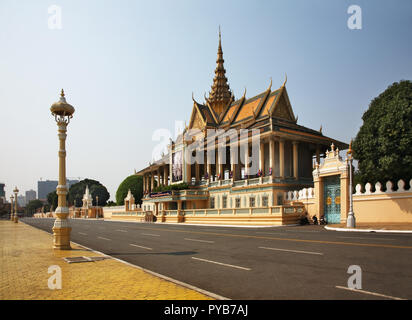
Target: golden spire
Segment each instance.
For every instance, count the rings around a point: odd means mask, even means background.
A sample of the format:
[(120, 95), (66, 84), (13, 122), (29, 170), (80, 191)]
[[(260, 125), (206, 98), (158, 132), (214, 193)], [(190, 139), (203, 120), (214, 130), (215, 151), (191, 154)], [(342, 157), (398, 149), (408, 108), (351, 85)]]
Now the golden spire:
[(349, 145), (349, 148), (347, 152), (348, 155), (351, 155), (353, 153), (352, 146), (352, 138)]
[(65, 97), (64, 91), (65, 90), (61, 89), (61, 97)]
[(209, 96), (206, 100), (218, 115), (222, 113), (227, 105), (231, 103), (234, 99), (234, 98), (228, 84), (228, 80), (225, 75), (226, 71), (224, 65), (223, 52), (221, 42), (221, 36), (220, 25), (219, 27), (219, 40), (217, 58), (216, 62), (217, 64), (215, 71), (215, 75)]

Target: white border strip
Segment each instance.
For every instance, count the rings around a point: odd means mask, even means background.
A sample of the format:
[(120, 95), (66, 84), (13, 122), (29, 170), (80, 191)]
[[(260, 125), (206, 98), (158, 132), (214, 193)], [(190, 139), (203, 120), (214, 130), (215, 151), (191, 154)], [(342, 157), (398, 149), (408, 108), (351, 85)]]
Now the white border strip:
[(228, 264), (223, 263), (210, 260), (194, 257), (191, 258), (197, 260), (205, 262), (207, 262), (215, 264), (229, 267), (236, 268), (243, 270), (249, 271), (252, 270), (252, 269), (244, 267)]
[(336, 286), (336, 288), (361, 293), (377, 296), (386, 298), (396, 300), (407, 300), (407, 299), (390, 296), (382, 294), (371, 292), (363, 290), (356, 289), (340, 286)]
[(327, 230), (337, 231), (348, 232), (367, 232), (386, 233), (412, 233), (412, 230), (392, 230), (372, 229), (364, 229), (344, 228), (338, 228), (326, 226), (323, 227)]
[(287, 252), (300, 253), (306, 254), (319, 255), (323, 255), (323, 253), (317, 252), (301, 251), (297, 250), (283, 249), (278, 248), (264, 247), (257, 247), (261, 249), (262, 249), (278, 251), (283, 251)]
[[(70, 242), (92, 252), (103, 255), (103, 256), (108, 257), (125, 264), (131, 267), (136, 268), (143, 271), (160, 278), (165, 280), (198, 292), (215, 299), (220, 300), (231, 300), (231, 299), (211, 292), (186, 283), (169, 277), (155, 272), (144, 268), (140, 266), (132, 264), (123, 260), (119, 259), (103, 253), (99, 251), (94, 250), (78, 243), (72, 241)], [(44, 232), (50, 236), (50, 233), (31, 225), (24, 223), (22, 220), (21, 223), (40, 231)]]

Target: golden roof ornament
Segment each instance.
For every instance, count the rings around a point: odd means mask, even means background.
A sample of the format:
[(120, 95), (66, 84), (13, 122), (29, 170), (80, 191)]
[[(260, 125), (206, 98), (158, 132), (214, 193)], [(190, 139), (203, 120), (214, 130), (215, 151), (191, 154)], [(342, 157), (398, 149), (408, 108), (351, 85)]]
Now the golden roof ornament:
[(226, 71), (224, 65), (223, 52), (221, 42), (221, 36), (220, 25), (219, 27), (219, 41), (217, 57), (216, 61), (217, 65), (215, 71), (215, 75), (209, 96), (206, 101), (213, 109), (219, 115), (234, 99), (228, 83), (228, 80), (225, 75)]
[(347, 152), (347, 155), (352, 155), (353, 152), (352, 147), (352, 138), (349, 145), (349, 148)]
[(285, 79), (282, 85), (282, 87), (285, 87), (287, 80), (287, 75), (285, 72)]

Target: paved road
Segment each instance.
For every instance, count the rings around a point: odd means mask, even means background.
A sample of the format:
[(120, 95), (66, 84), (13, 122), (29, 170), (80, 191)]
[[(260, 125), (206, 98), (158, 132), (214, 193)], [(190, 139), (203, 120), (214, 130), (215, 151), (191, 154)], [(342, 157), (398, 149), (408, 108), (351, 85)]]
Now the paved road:
[[(397, 298), (412, 299), (412, 234), (338, 232), (326, 230), (320, 226), (279, 227), (263, 228), (240, 228), (140, 223), (75, 219), (70, 221), (72, 226), (71, 240), (80, 244), (128, 262), (225, 297), (233, 299), (384, 299)], [(348, 278), (352, 275), (346, 273), (350, 265), (359, 265), (362, 270), (362, 293), (346, 290)], [(45, 219), (23, 218), (24, 222), (50, 232), (55, 219)]]

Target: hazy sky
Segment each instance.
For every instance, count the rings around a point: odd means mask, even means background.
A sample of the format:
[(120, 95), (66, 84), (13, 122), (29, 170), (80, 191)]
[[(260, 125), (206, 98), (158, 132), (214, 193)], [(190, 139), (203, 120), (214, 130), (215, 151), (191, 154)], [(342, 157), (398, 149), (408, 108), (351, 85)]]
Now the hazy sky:
[[(241, 97), (246, 86), (248, 98), (265, 91), (272, 76), (274, 89), (282, 84), (286, 72), (288, 77), (287, 88), (294, 112), (299, 116), (299, 124), (316, 129), (322, 124), (325, 135), (347, 142), (355, 136), (362, 122), (361, 117), (371, 100), (395, 81), (412, 78), (412, 1), (338, 1), (238, 1), (118, 1), (88, 0), (84, 1), (0, 0), (0, 19), (0, 181), (6, 184), (7, 199), (16, 184), (21, 191), (36, 189), (38, 179), (58, 179), (58, 148), (57, 127), (49, 111), (50, 105), (58, 100), (60, 89), (65, 88), (67, 101), (77, 109), (68, 128), (67, 149), (67, 176), (95, 179), (106, 185), (113, 200), (119, 183), (130, 174), (145, 167), (151, 159), (153, 149), (160, 142), (151, 140), (154, 130), (164, 128), (174, 133), (175, 121), (189, 121), (192, 108), (192, 90), (198, 102), (203, 102), (203, 95), (210, 90), (214, 73), (218, 41), (218, 26), (221, 25), (223, 50), (228, 79), (236, 98)], [(362, 30), (352, 30), (347, 27), (348, 6), (358, 4), (362, 10)], [(60, 6), (62, 15), (62, 29), (48, 29), (48, 8), (53, 5)]]

